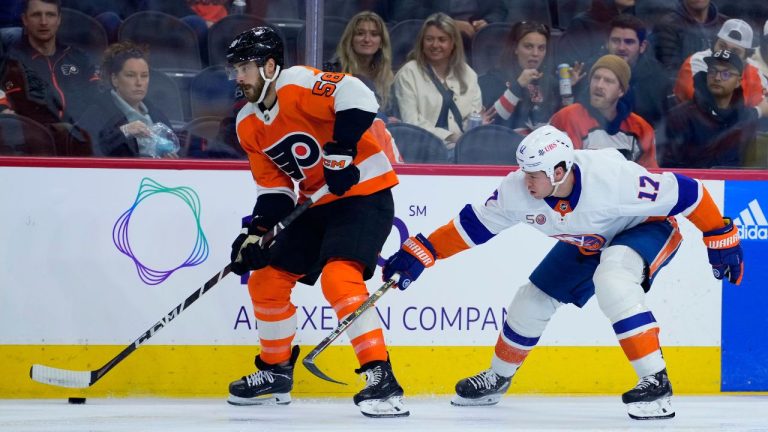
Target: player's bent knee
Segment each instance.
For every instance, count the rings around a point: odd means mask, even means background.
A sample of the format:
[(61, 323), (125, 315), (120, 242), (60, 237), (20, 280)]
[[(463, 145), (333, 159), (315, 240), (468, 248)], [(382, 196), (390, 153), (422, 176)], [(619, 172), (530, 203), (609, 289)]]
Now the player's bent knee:
[(508, 325), (517, 332), (528, 337), (536, 337), (542, 334), (549, 321), (561, 303), (542, 291), (532, 283), (528, 282), (519, 289), (509, 306), (506, 320)]
[(367, 296), (367, 289), (363, 280), (363, 264), (349, 260), (330, 260), (324, 267), (320, 278), (323, 295), (331, 304), (335, 304), (338, 299), (352, 295), (364, 294)]
[(601, 309), (606, 316), (614, 322), (632, 314), (638, 307), (643, 307), (644, 293), (641, 284), (643, 280), (645, 264), (642, 257), (635, 250), (623, 245), (608, 247), (601, 255), (601, 260), (593, 276), (593, 280), (595, 288), (595, 296)]

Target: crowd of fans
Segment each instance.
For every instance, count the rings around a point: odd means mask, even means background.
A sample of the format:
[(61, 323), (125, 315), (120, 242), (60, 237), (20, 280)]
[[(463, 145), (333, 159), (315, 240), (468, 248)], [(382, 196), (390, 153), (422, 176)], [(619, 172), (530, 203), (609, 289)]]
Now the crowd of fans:
[[(520, 137), (547, 123), (569, 133), (578, 149), (615, 147), (627, 157), (649, 168), (768, 167), (768, 4), (744, 8), (732, 7), (736, 0), (593, 0), (582, 10), (571, 10), (569, 23), (557, 15), (559, 0), (550, 0), (549, 23), (532, 20), (519, 5), (547, 3), (540, 1), (443, 1), (361, 0), (356, 2), (325, 0), (326, 15), (346, 15), (346, 29), (336, 37), (335, 56), (321, 68), (357, 75), (372, 89), (381, 104), (376, 133), (387, 134), (387, 126), (402, 123), (414, 125), (442, 140), (449, 161), (474, 119), (514, 130)], [(127, 0), (123, 1), (7, 0), (0, 18), (0, 123), (15, 115), (29, 118), (49, 131), (61, 156), (243, 158), (234, 130), (236, 114), (244, 102), (233, 92), (227, 111), (220, 113), (218, 133), (200, 136), (184, 123), (193, 124), (187, 100), (183, 119), (163, 111), (163, 100), (152, 100), (153, 48), (121, 37), (121, 25), (140, 11), (160, 11), (187, 25), (196, 36), (202, 67), (215, 64), (208, 45), (215, 27), (232, 13), (234, 7), (282, 30), (290, 47), (292, 26), (302, 22), (306, 1), (240, 2), (233, 6), (231, 0)], [(57, 38), (62, 29), (62, 8), (74, 9), (93, 18), (103, 28), (109, 45), (98, 58)], [(172, 127), (182, 142), (181, 149), (158, 153), (151, 142), (153, 126), (159, 123)], [(394, 37), (413, 41), (404, 64), (394, 70)], [(505, 37), (490, 48), (479, 41), (485, 27), (504, 26)], [(415, 35), (389, 34), (389, 30), (402, 20), (420, 20), (420, 30)], [(494, 63), (481, 68), (470, 53), (495, 48)], [(395, 162), (403, 161), (396, 150), (418, 143), (395, 140), (388, 153)], [(169, 75), (182, 89), (197, 71)], [(288, 56), (288, 64), (304, 64), (303, 59)], [(0, 154), (15, 153), (0, 141)]]

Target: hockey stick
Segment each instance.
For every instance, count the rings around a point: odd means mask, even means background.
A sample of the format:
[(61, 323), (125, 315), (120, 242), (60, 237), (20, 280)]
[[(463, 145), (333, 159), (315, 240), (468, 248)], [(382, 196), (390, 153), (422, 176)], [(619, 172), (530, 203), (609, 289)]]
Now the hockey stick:
[[(38, 382), (62, 387), (77, 388), (86, 388), (91, 386), (143, 344), (162, 328), (168, 325), (191, 305), (206, 293), (231, 272), (231, 264), (227, 264), (224, 268), (191, 294), (181, 303), (174, 308), (117, 355), (100, 368), (90, 371), (80, 371), (56, 368), (37, 364), (33, 365), (30, 370), (31, 379)], [(261, 240), (261, 245), (268, 245), (275, 237), (279, 233), (290, 224), (313, 204), (329, 192), (327, 186), (323, 186), (306, 201), (297, 207), (271, 230), (264, 235)]]
[(377, 290), (369, 296), (369, 298), (354, 311), (341, 321), (338, 326), (309, 353), (302, 361), (303, 365), (313, 374), (322, 379), (339, 384), (346, 385), (346, 383), (335, 380), (324, 373), (316, 366), (314, 362), (315, 358), (343, 333), (350, 325), (366, 311), (373, 306), (376, 301), (387, 291), (391, 288), (396, 285), (400, 278), (397, 274), (385, 283)]

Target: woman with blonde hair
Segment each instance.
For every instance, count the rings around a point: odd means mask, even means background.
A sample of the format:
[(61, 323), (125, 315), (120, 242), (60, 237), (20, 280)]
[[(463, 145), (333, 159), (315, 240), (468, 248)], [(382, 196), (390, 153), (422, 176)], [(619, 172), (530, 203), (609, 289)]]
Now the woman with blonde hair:
[(400, 69), (395, 77), (394, 90), (402, 121), (419, 126), (433, 133), (444, 141), (447, 149), (451, 152), (464, 130), (464, 121), (471, 113), (482, 113), (481, 91), (478, 82), (477, 75), (465, 61), (463, 44), (460, 32), (453, 19), (444, 13), (435, 13), (426, 19), (418, 35), (416, 43), (408, 57), (409, 61)]
[(336, 55), (339, 65), (339, 71), (351, 74), (361, 79), (371, 87), (379, 100), (381, 107), (385, 112), (389, 100), (390, 90), (394, 77), (392, 70), (392, 56), (390, 38), (385, 24), (382, 18), (374, 12), (368, 11), (363, 11), (352, 17), (346, 28), (336, 49)]

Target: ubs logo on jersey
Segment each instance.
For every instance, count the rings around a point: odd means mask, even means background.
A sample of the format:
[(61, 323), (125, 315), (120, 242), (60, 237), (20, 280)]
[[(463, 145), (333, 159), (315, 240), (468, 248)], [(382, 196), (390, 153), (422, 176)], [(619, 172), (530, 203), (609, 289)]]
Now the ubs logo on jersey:
[(314, 138), (307, 134), (303, 133), (293, 133), (287, 135), (270, 147), (265, 150), (265, 154), (284, 172), (297, 181), (302, 181), (305, 177), (303, 169), (310, 168), (316, 165), (320, 160), (321, 153), (319, 144)]

